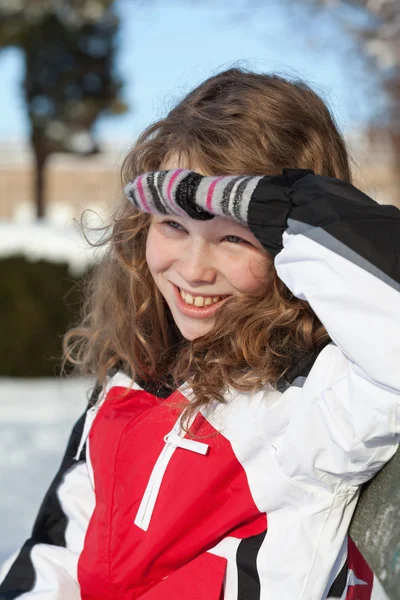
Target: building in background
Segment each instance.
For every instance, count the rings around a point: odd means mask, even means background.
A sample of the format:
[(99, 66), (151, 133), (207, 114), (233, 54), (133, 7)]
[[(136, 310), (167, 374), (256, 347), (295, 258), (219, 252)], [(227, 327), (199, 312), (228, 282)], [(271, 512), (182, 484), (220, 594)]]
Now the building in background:
[[(45, 193), (47, 220), (61, 224), (70, 223), (74, 217), (79, 220), (83, 211), (87, 209), (93, 210), (103, 218), (108, 216), (121, 193), (120, 167), (129, 147), (123, 148), (119, 145), (103, 144), (104, 152), (90, 157), (79, 157), (68, 154), (56, 154), (51, 157), (46, 173)], [(383, 132), (373, 138), (362, 132), (347, 139), (354, 161), (353, 171), (356, 185), (379, 202), (385, 204), (395, 204), (400, 207), (400, 199), (397, 193), (398, 183), (390, 142)], [(0, 143), (0, 220), (31, 221), (35, 219), (35, 208), (33, 200), (33, 181), (32, 158), (29, 147), (20, 142), (11, 141)]]
[[(119, 177), (120, 166), (124, 156), (117, 147), (104, 145), (105, 151), (89, 157), (80, 157), (70, 154), (54, 154), (49, 161), (45, 179), (45, 200), (47, 219), (60, 224), (71, 222), (73, 218), (79, 219), (84, 209), (92, 209), (101, 216), (105, 216), (118, 197), (121, 188)], [(33, 199), (34, 172), (32, 166), (32, 155), (28, 146), (16, 141), (4, 142), (0, 142), (0, 220), (34, 221), (36, 211)]]

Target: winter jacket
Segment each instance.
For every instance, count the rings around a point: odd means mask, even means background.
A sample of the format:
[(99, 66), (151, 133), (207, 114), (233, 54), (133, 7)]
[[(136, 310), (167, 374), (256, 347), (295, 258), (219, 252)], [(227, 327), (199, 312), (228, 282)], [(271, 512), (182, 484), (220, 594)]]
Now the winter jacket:
[(119, 371), (111, 377), (73, 430), (63, 463), (45, 499), (31, 537), (4, 566), (0, 578), (0, 599), (75, 600), (170, 600), (179, 598), (202, 600), (317, 600), (332, 598), (381, 600), (387, 596), (346, 533), (362, 486), (397, 452), (400, 430), (400, 211), (392, 206), (381, 206), (347, 183), (332, 178), (307, 175), (286, 192), (273, 190), (269, 198), (250, 200), (248, 225), (267, 250), (274, 250), (277, 273), (296, 297), (307, 301), (326, 328), (332, 341), (317, 354), (304, 357), (277, 386), (267, 385), (255, 394), (227, 390), (224, 404), (215, 402), (195, 414), (188, 435), (180, 428), (178, 405), (192, 401), (191, 391), (186, 382), (166, 400)]

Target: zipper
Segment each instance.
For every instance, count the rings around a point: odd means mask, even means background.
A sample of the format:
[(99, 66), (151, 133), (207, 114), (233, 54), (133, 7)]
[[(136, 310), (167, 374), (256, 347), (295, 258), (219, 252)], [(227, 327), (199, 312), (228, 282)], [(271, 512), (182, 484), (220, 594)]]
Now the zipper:
[(179, 418), (171, 431), (164, 438), (165, 444), (154, 466), (136, 516), (134, 522), (137, 526), (146, 531), (148, 530), (163, 478), (168, 465), (175, 451), (178, 447), (204, 455), (206, 455), (209, 445), (204, 443), (182, 437), (182, 431)]
[(82, 434), (76, 455), (75, 454), (74, 460), (79, 461), (84, 446), (95, 418), (100, 407), (100, 404), (97, 404), (92, 407), (88, 409), (86, 413), (84, 426)]

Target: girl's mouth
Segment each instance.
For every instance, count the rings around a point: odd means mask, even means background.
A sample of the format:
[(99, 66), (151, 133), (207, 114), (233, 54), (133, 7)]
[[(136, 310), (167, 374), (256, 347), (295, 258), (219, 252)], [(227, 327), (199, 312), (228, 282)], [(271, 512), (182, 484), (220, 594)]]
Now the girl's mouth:
[(183, 290), (172, 284), (177, 306), (181, 313), (188, 317), (203, 319), (208, 318), (214, 315), (216, 311), (229, 296), (193, 296)]

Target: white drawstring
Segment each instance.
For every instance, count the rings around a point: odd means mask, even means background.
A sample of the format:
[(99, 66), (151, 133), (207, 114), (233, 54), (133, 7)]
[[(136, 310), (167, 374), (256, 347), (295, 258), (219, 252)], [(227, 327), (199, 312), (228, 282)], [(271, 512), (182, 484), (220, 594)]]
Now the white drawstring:
[(84, 446), (88, 436), (95, 417), (97, 412), (100, 406), (96, 405), (88, 409), (85, 417), (85, 421), (83, 430), (78, 449), (76, 454), (73, 460), (79, 461)]
[(172, 431), (164, 437), (164, 441), (168, 444), (195, 452), (204, 455), (207, 453), (209, 446), (208, 444), (202, 443), (195, 440), (180, 437), (176, 432)]

